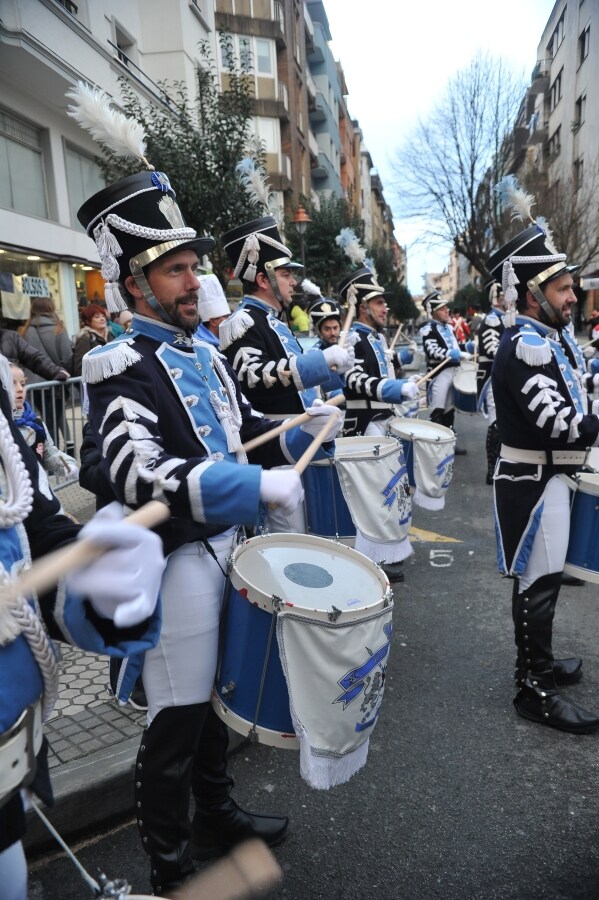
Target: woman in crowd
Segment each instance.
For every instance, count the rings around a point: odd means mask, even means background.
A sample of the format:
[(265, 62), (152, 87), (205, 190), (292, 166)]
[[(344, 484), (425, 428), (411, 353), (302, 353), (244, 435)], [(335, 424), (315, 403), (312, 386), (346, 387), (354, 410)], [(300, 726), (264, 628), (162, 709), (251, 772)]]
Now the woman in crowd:
[(105, 309), (97, 304), (91, 304), (82, 308), (80, 313), (82, 324), (82, 329), (76, 337), (73, 355), (73, 375), (80, 376), (83, 356), (90, 350), (98, 346), (102, 346), (114, 338), (108, 327), (107, 315)]

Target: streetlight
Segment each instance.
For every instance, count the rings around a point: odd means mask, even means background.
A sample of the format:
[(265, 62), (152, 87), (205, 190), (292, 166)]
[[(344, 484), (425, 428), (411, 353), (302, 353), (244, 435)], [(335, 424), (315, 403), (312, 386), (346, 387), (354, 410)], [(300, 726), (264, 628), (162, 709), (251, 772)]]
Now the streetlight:
[(292, 223), (295, 227), (300, 240), (300, 253), (302, 265), (305, 267), (305, 256), (304, 237), (306, 229), (311, 220), (308, 214), (301, 204), (297, 209), (292, 221)]

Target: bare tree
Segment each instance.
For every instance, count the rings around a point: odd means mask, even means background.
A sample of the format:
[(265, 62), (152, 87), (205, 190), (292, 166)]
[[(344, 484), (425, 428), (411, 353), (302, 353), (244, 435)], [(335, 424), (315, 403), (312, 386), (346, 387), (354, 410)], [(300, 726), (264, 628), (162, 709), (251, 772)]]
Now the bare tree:
[(547, 170), (530, 169), (523, 178), (526, 189), (535, 196), (536, 203), (532, 215), (542, 215), (549, 225), (557, 251), (565, 253), (570, 261), (580, 265), (583, 273), (590, 263), (597, 263), (599, 256), (599, 211), (597, 200), (599, 193), (599, 162), (595, 161), (592, 165), (586, 165), (584, 173), (577, 171), (561, 171), (553, 167), (548, 174)]
[(396, 212), (399, 217), (416, 219), (425, 224), (428, 243), (449, 244), (465, 257), (481, 274), (485, 274), (485, 260), (500, 241), (503, 232), (501, 217), (492, 187), (506, 173), (510, 157), (510, 137), (525, 90), (524, 77), (515, 74), (506, 61), (479, 53), (469, 65), (450, 80), (444, 95), (427, 120), (420, 122), (398, 150), (394, 164), (394, 187), (397, 198)]

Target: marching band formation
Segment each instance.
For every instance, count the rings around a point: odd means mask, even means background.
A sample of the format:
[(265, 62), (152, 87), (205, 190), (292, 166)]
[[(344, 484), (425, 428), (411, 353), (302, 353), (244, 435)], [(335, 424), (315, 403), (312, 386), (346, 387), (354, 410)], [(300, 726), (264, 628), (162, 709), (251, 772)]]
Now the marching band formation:
[[(113, 505), (97, 515), (81, 534), (111, 549), (37, 595), (0, 607), (0, 663), (3, 675), (19, 665), (20, 692), (2, 695), (0, 883), (22, 885), (13, 896), (26, 896), (26, 875), (20, 840), (24, 828), (22, 786), (49, 797), (40, 720), (51, 710), (53, 649), (47, 637), (44, 663), (30, 633), (42, 620), (56, 638), (124, 659), (117, 690), (124, 701), (141, 672), (149, 706), (135, 771), (135, 811), (154, 893), (167, 895), (195, 872), (194, 860), (216, 858), (250, 836), (274, 846), (286, 837), (287, 816), (244, 811), (231, 796), (226, 726), (272, 746), (299, 747), (301, 775), (315, 788), (343, 783), (365, 764), (371, 735), (380, 710), (392, 631), (392, 582), (404, 581), (403, 562), (411, 553), (409, 529), (417, 508), (440, 509), (451, 481), (456, 450), (455, 410), (487, 416), (487, 484), (493, 484), (500, 574), (512, 579), (518, 715), (561, 730), (584, 734), (599, 729), (599, 717), (564, 698), (558, 687), (581, 679), (582, 660), (552, 658), (552, 623), (564, 571), (599, 580), (596, 548), (569, 540), (572, 491), (583, 531), (585, 498), (599, 495), (599, 477), (585, 468), (588, 449), (599, 442), (599, 418), (587, 399), (597, 377), (571, 331), (574, 267), (552, 247), (547, 233), (534, 221), (488, 260), (490, 308), (472, 341), (451, 326), (449, 305), (436, 290), (424, 299), (428, 319), (420, 330), (427, 373), (404, 377), (416, 346), (407, 339), (387, 344), (385, 291), (362, 257), (337, 287), (338, 302), (304, 279), (318, 344), (306, 352), (283, 319), (302, 274), (270, 213), (233, 228), (222, 239), (233, 270), (243, 285), (244, 299), (231, 315), (214, 276), (200, 276), (200, 264), (215, 244), (186, 226), (167, 175), (149, 168), (100, 190), (81, 207), (77, 216), (100, 253), (109, 312), (129, 308), (134, 316), (124, 335), (87, 353), (83, 362), (90, 426), (112, 493), (130, 511), (156, 500), (168, 508), (169, 520), (152, 531), (121, 523)], [(79, 539), (79, 528), (62, 516), (11, 416), (9, 367), (2, 375), (0, 430), (1, 465), (3, 577), (15, 579), (39, 556)], [(10, 753), (19, 761), (11, 780), (4, 776)], [(190, 795), (196, 804), (192, 822), (188, 818)]]

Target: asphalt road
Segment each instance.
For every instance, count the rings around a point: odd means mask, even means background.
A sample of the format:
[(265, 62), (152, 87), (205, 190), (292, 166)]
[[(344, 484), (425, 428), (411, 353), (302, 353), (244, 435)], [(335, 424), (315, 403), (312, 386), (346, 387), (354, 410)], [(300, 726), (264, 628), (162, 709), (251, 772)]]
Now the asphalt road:
[[(514, 651), (510, 611), (511, 585), (496, 572), (491, 489), (484, 484), (484, 419), (459, 415), (457, 424), (469, 456), (458, 458), (445, 510), (437, 513), (416, 510), (414, 526), (454, 540), (415, 542), (415, 553), (406, 566), (406, 582), (396, 590), (393, 643), (382, 715), (371, 740), (367, 766), (346, 785), (318, 793), (301, 781), (296, 753), (256, 745), (232, 757), (236, 799), (248, 808), (289, 813), (291, 821), (289, 837), (275, 853), (284, 871), (284, 882), (271, 898), (350, 900), (374, 896), (410, 900), (425, 898), (500, 900), (577, 900), (599, 898), (599, 735), (572, 736), (518, 718), (512, 708)], [(556, 618), (554, 646), (557, 655), (583, 655), (586, 677), (567, 693), (594, 711), (599, 711), (598, 590), (589, 583), (581, 588), (563, 587)], [(79, 847), (78, 856), (93, 875), (103, 868), (109, 875), (127, 877), (136, 892), (148, 891), (148, 865), (133, 824), (123, 824), (90, 836)], [(50, 857), (31, 861), (30, 900), (80, 900), (91, 895), (71, 864), (62, 858)]]

